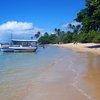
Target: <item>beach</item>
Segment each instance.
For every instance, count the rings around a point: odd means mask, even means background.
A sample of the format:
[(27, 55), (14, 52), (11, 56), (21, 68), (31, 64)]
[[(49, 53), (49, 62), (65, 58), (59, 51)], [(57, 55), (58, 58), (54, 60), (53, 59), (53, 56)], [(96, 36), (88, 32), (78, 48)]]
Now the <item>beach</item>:
[[(37, 53), (32, 55), (32, 54), (23, 53), (15, 54), (1, 54), (0, 56), (6, 60), (4, 62), (3, 59), (0, 63), (0, 73), (2, 77), (0, 77), (0, 100), (100, 100), (100, 77), (99, 79), (100, 73), (100, 56), (90, 53), (77, 52), (73, 50), (56, 46), (48, 46), (44, 49), (42, 48), (38, 49)], [(11, 60), (7, 58), (10, 56)], [(3, 66), (7, 66), (5, 68), (1, 67)], [(20, 59), (18, 60), (16, 62), (16, 59)], [(29, 60), (27, 59), (32, 58)], [(13, 62), (11, 61), (14, 60)]]
[(75, 44), (73, 43), (69, 43), (67, 44), (55, 44), (55, 46), (59, 46), (67, 48), (80, 52), (92, 53), (95, 54), (100, 55), (100, 43), (96, 44), (94, 43), (79, 43)]

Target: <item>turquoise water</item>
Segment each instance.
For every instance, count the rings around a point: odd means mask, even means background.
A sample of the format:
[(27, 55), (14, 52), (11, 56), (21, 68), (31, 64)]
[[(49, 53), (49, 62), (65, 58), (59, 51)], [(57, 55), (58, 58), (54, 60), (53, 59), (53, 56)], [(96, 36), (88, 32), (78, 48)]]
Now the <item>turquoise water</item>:
[[(38, 48), (38, 50), (34, 53), (4, 53), (0, 52), (0, 100), (23, 100), (24, 96), (30, 91), (27, 89), (35, 89), (37, 85), (37, 83), (36, 82), (40, 83), (37, 81), (34, 81), (44, 72), (49, 68), (51, 68), (51, 70), (55, 62), (62, 60), (61, 62), (62, 62), (60, 66), (63, 68), (63, 66), (67, 66), (65, 68), (66, 71), (66, 68), (71, 69), (72, 69), (72, 73), (74, 69), (75, 70), (79, 73), (80, 73), (79, 77), (86, 77), (95, 76), (97, 80), (97, 84), (96, 84), (92, 87), (98, 86), (97, 85), (99, 86), (100, 80), (99, 82), (97, 76), (100, 76), (100, 56), (92, 55), (92, 54), (76, 52), (69, 49), (62, 48), (50, 46), (45, 47), (47, 48)], [(95, 81), (94, 79), (92, 83), (96, 83), (96, 80)], [(92, 80), (88, 80), (90, 82), (88, 82), (90, 85), (91, 81)], [(86, 80), (83, 78), (82, 78), (82, 79)], [(39, 91), (38, 89), (37, 93)], [(99, 88), (97, 89), (100, 90)], [(99, 93), (98, 91), (97, 93)], [(58, 64), (59, 66), (59, 63)], [(87, 82), (87, 79), (86, 81)], [(41, 83), (40, 84), (41, 86)]]
[[(19, 96), (23, 97), (22, 92), (25, 96), (24, 91), (25, 93), (30, 86), (34, 86), (34, 82), (33, 83), (30, 81), (34, 81), (35, 78), (39, 76), (48, 66), (52, 66), (52, 64), (62, 58), (67, 53), (71, 54), (70, 50), (67, 50), (62, 48), (50, 46), (45, 47), (47, 48), (38, 48), (38, 50), (34, 53), (6, 53), (0, 52), (0, 100), (23, 100), (19, 98), (21, 97)], [(12, 99), (15, 98), (17, 99)]]
[(11, 84), (13, 84), (19, 81), (19, 82), (23, 80), (24, 81), (28, 79), (32, 79), (30, 78), (35, 77), (40, 74), (40, 73), (42, 69), (47, 67), (54, 62), (59, 59), (64, 55), (66, 50), (58, 47), (53, 47), (47, 46), (49, 47), (44, 48), (46, 49), (40, 48), (36, 51), (38, 52), (32, 53), (4, 53), (0, 52), (0, 87), (5, 86), (3, 85), (7, 83), (8, 82), (15, 82)]

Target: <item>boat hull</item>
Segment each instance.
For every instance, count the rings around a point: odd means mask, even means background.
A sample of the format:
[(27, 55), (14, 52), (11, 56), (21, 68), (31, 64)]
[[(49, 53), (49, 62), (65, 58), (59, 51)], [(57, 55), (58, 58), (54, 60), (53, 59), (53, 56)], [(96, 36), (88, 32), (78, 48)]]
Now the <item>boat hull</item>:
[(13, 49), (5, 48), (1, 48), (1, 51), (4, 52), (14, 52), (14, 50)]
[(4, 52), (35, 52), (37, 49), (37, 47), (10, 47), (8, 48), (1, 48), (1, 51)]

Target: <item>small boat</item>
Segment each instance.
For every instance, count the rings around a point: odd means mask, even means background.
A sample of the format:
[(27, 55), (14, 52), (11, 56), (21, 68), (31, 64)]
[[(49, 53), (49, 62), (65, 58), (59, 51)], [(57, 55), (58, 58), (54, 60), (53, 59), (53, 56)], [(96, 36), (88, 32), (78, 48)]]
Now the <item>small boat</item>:
[(33, 46), (35, 47), (21, 47), (23, 46), (17, 47), (12, 47), (14, 46), (10, 47), (5, 47), (7, 48), (3, 47), (2, 46), (1, 51), (4, 52), (35, 52), (37, 49), (37, 47)]
[(22, 40), (16, 39), (12, 39), (11, 43), (11, 47), (10, 45), (2, 45), (1, 47), (1, 51), (4, 52), (35, 52), (37, 50), (37, 46), (36, 42), (38, 41), (34, 40)]

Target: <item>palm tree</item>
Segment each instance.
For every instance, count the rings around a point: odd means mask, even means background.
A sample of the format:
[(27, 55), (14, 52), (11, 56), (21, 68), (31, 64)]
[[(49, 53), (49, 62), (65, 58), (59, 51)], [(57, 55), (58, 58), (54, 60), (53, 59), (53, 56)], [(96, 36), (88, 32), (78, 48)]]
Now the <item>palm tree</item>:
[(60, 29), (55, 28), (55, 34), (56, 32), (58, 42), (62, 42), (62, 39), (65, 32), (64, 31), (60, 31), (62, 30)]
[(35, 34), (35, 38), (39, 38), (41, 34), (40, 31)]
[(72, 29), (76, 28), (75, 27), (74, 25), (70, 24), (68, 24), (68, 27)]
[(72, 28), (73, 34), (74, 32), (73, 39), (74, 43), (77, 43), (77, 38), (78, 40), (77, 34), (80, 32), (81, 26), (80, 24), (75, 26), (75, 25), (70, 24), (68, 25), (71, 30)]
[(44, 36), (48, 36), (50, 35), (46, 32), (45, 31)]
[(60, 29), (55, 28), (55, 32), (57, 35), (58, 37), (60, 35), (61, 31)]
[(77, 25), (76, 28), (77, 29), (77, 33), (79, 33), (81, 28), (81, 25)]
[(55, 28), (54, 31), (57, 32), (57, 28)]
[(79, 33), (81, 26), (82, 25), (75, 25), (77, 26), (70, 24), (67, 26), (74, 31), (72, 32), (77, 34), (78, 33)]
[(31, 36), (31, 39), (33, 39), (33, 36)]

